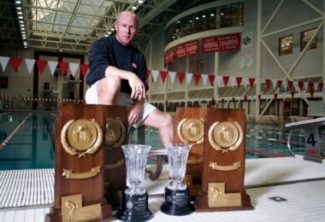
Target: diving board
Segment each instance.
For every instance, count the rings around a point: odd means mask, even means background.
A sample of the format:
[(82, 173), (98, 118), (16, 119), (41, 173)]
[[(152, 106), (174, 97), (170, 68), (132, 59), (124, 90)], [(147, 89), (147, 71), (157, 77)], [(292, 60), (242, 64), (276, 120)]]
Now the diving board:
[(304, 159), (313, 161), (318, 162), (325, 163), (325, 157), (321, 152), (320, 148), (320, 144), (319, 131), (318, 132), (319, 127), (324, 126), (325, 126), (325, 117), (320, 117), (322, 118), (311, 119), (294, 122), (286, 124), (284, 126), (290, 130), (288, 135), (287, 144), (290, 153), (294, 156), (301, 156), (294, 153), (291, 148), (291, 137), (292, 133), (296, 130), (304, 130), (305, 132), (305, 137), (306, 153), (303, 157)]

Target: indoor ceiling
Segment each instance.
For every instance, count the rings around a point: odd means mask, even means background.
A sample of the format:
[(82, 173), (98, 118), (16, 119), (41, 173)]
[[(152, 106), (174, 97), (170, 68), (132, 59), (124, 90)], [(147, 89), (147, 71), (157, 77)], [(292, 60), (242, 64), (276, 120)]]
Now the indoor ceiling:
[(114, 33), (113, 29), (116, 15), (123, 10), (132, 10), (140, 17), (139, 31), (135, 41), (139, 48), (145, 47), (152, 36), (163, 34), (165, 26), (169, 20), (184, 11), (195, 6), (214, 1), (212, 0), (114, 0), (110, 1), (104, 0), (0, 0), (0, 47), (11, 47), (17, 49), (30, 48), (28, 49), (39, 50), (54, 51), (81, 54), (87, 54), (92, 43), (100, 37)]

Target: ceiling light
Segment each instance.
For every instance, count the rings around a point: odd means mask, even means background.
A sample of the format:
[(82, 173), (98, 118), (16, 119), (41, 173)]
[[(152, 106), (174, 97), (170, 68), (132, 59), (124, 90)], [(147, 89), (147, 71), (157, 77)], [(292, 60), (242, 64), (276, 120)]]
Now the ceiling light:
[(144, 0), (138, 0), (139, 5), (140, 4), (143, 4), (144, 2)]

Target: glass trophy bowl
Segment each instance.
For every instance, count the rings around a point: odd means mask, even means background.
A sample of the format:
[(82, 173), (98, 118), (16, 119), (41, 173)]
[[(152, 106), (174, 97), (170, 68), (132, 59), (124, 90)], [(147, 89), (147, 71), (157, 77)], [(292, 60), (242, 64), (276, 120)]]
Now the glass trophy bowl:
[(168, 158), (170, 177), (170, 182), (168, 186), (169, 189), (174, 190), (187, 190), (187, 185), (183, 184), (183, 180), (185, 175), (186, 168), (188, 156), (191, 147), (190, 145), (178, 144), (168, 144), (170, 145), (166, 145), (167, 153), (168, 151)]
[(124, 153), (127, 173), (127, 181), (129, 187), (122, 192), (122, 197), (121, 206), (117, 213), (116, 217), (122, 221), (144, 221), (149, 220), (152, 216), (152, 214), (148, 208), (148, 194), (145, 189), (141, 185), (145, 177), (145, 169), (149, 152), (152, 147), (148, 145), (132, 144), (127, 145), (122, 145), (122, 149)]
[(187, 164), (188, 155), (191, 149), (191, 145), (185, 144), (169, 144), (164, 147), (167, 149), (170, 177), (170, 182), (165, 189), (165, 201), (160, 208), (162, 212), (171, 215), (175, 215), (179, 216), (184, 215), (188, 215), (194, 211), (194, 205), (190, 203), (189, 189), (187, 185), (182, 182), (184, 178)]

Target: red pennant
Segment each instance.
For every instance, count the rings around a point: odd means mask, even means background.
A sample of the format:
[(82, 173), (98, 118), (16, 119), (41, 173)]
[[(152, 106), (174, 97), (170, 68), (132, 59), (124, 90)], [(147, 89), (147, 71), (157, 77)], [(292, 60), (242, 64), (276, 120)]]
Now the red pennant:
[(269, 89), (271, 85), (271, 80), (270, 79), (266, 79), (265, 81), (266, 85), (266, 88)]
[(250, 87), (253, 87), (254, 86), (255, 78), (249, 78)]
[(22, 60), (21, 58), (13, 57), (10, 58), (10, 63), (11, 63), (13, 67), (15, 72), (17, 72), (20, 64)]
[(225, 87), (227, 87), (229, 79), (229, 76), (223, 76), (223, 80)]
[(310, 93), (311, 97), (313, 97), (314, 91), (314, 89), (310, 89)]
[(300, 81), (299, 80), (298, 85), (301, 91), (302, 89), (303, 91), (304, 83)]
[(82, 76), (85, 77), (89, 68), (89, 65), (87, 64), (80, 64), (80, 68)]
[(274, 95), (275, 100), (276, 99), (277, 99), (278, 94), (276, 92)]
[(309, 89), (314, 91), (314, 83), (313, 82), (309, 82)]
[(164, 83), (168, 74), (168, 72), (163, 70), (161, 70), (160, 73), (161, 78), (163, 83)]
[(215, 75), (208, 75), (209, 81), (211, 86), (214, 86)]
[(288, 81), (288, 85), (290, 90), (292, 89), (293, 85), (293, 81)]
[(177, 75), (179, 80), (182, 85), (183, 82), (185, 77), (185, 73), (183, 72), (177, 72)]
[(240, 85), (241, 87), (242, 77), (236, 77), (237, 87), (240, 87)]
[(318, 85), (319, 90), (322, 91), (323, 89), (324, 83), (322, 82), (321, 81)]
[(277, 82), (278, 88), (280, 88), (281, 90), (282, 84), (283, 81), (282, 80), (278, 80)]
[(148, 82), (149, 76), (150, 78), (151, 70), (147, 70), (146, 78), (146, 82)]
[(37, 67), (38, 67), (40, 75), (41, 74), (43, 74), (45, 67), (47, 63), (47, 61), (41, 60), (36, 60)]
[(59, 62), (59, 67), (63, 77), (64, 76), (65, 76), (67, 71), (68, 63), (66, 62)]
[(193, 73), (193, 76), (196, 84), (197, 86), (201, 77), (201, 74), (197, 73)]

